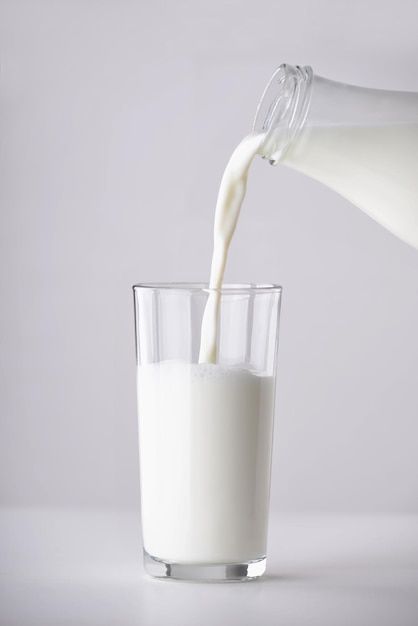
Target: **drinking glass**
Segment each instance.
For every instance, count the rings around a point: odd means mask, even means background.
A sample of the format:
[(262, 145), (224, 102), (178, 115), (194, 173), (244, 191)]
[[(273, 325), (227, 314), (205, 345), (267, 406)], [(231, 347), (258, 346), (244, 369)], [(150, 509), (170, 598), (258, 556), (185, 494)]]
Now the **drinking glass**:
[[(145, 571), (153, 576), (189, 580), (249, 580), (261, 576), (265, 571), (272, 445), (277, 347), (281, 296), (281, 287), (270, 284), (262, 285), (240, 284), (226, 285), (215, 293), (203, 283), (146, 283), (134, 285), (135, 327), (137, 367), (142, 529)], [(207, 301), (211, 295), (219, 298), (220, 305), (217, 330), (217, 363), (199, 363), (202, 319)]]

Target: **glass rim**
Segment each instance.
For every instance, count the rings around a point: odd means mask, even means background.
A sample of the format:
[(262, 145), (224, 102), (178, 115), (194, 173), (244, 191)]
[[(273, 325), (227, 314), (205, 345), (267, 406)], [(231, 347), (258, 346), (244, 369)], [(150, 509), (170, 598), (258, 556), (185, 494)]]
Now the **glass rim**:
[(181, 291), (194, 292), (218, 292), (222, 294), (237, 294), (282, 293), (282, 288), (280, 285), (271, 283), (256, 284), (252, 283), (238, 283), (224, 284), (220, 289), (210, 288), (207, 283), (203, 282), (141, 282), (133, 285), (133, 290)]

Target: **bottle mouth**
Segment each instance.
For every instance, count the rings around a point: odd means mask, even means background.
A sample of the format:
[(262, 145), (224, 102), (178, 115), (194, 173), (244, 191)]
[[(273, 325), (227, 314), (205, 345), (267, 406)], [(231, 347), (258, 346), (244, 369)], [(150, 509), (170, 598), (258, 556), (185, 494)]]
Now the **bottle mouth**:
[(280, 161), (288, 147), (305, 122), (309, 108), (313, 75), (312, 67), (306, 66), (293, 66), (286, 64), (282, 64), (275, 71), (269, 81), (262, 95), (257, 107), (255, 119), (253, 125), (253, 132), (266, 135), (260, 150), (261, 157), (268, 159), (271, 164), (276, 164)]

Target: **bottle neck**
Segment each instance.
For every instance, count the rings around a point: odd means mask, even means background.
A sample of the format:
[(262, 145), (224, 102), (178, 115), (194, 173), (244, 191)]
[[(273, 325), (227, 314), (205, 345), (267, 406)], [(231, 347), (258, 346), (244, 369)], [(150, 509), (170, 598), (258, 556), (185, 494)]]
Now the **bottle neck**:
[(313, 71), (309, 66), (302, 67), (282, 64), (273, 74), (263, 93), (258, 105), (253, 126), (253, 132), (265, 134), (265, 140), (261, 147), (260, 153), (262, 157), (268, 159), (271, 164), (277, 164), (281, 159), (292, 142), (305, 123), (310, 103), (312, 87)]

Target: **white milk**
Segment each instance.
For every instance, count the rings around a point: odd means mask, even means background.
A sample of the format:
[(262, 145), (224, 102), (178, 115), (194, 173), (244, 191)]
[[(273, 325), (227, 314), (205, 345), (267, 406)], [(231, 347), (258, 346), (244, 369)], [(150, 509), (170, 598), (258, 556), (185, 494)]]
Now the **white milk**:
[(209, 364), (191, 364), (175, 361), (139, 366), (138, 371), (142, 516), (144, 548), (149, 554), (162, 560), (180, 563), (220, 563), (243, 562), (264, 557), (266, 550), (274, 392), (273, 378), (255, 375), (246, 370)]
[[(245, 197), (248, 172), (253, 159), (258, 152), (264, 140), (264, 134), (251, 134), (244, 138), (232, 154), (223, 175), (218, 195), (215, 213), (214, 234), (214, 242), (209, 288), (219, 290), (222, 286), (229, 246), (236, 227), (242, 203)], [(216, 291), (210, 293), (204, 313), (202, 324), (199, 363), (215, 363), (217, 359), (217, 343), (220, 297), (220, 293)]]
[(307, 127), (290, 147), (281, 162), (310, 176), (338, 192), (404, 241), (418, 248), (418, 125), (395, 125), (368, 127), (343, 127), (339, 126), (321, 127)]

